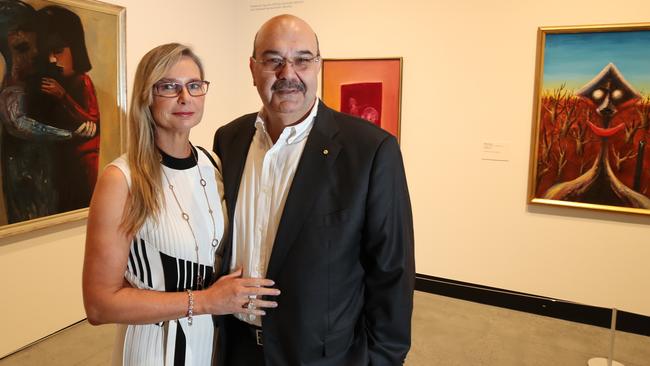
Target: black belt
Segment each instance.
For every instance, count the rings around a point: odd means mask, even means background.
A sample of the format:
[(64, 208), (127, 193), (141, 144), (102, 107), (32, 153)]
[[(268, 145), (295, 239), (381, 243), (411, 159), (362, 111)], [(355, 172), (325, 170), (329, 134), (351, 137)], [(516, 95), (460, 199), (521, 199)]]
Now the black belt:
[(263, 346), (263, 337), (262, 339), (263, 333), (262, 328), (259, 327), (255, 325), (247, 323), (248, 322), (241, 321), (241, 325), (248, 329), (248, 330), (258, 346)]

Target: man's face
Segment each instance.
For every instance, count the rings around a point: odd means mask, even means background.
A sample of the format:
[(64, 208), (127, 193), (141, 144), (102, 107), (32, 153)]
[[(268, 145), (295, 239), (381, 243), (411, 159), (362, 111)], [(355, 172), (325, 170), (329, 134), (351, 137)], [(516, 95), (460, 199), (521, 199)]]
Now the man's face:
[[(306, 60), (318, 56), (316, 37), (312, 30), (299, 24), (272, 24), (260, 31), (257, 36), (255, 57), (250, 59), (250, 67), (254, 82), (264, 106), (266, 113), (276, 117), (282, 115), (290, 119), (291, 123), (297, 122), (309, 112), (315, 100), (317, 87), (317, 76), (320, 69), (320, 62), (312, 62), (305, 68), (296, 69), (291, 63), (295, 60)], [(263, 64), (264, 61), (283, 59), (291, 61), (275, 70), (268, 71)]]
[(38, 51), (36, 45), (36, 33), (28, 31), (16, 30), (18, 31), (10, 31), (8, 35), (8, 43), (10, 48), (12, 63), (11, 77), (13, 81), (25, 81), (26, 78), (34, 72), (34, 61)]

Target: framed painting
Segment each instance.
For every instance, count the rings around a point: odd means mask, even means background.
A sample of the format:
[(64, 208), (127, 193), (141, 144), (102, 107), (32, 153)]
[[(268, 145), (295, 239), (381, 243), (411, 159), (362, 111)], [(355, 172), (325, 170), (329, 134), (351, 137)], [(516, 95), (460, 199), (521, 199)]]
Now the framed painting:
[(650, 214), (650, 155), (646, 150), (650, 135), (650, 24), (618, 25), (539, 28), (538, 35), (536, 89), (532, 136), (529, 182), (529, 202), (640, 214)]
[(0, 119), (2, 131), (0, 145), (0, 237), (11, 235), (85, 217), (98, 174), (102, 167), (122, 153), (125, 143), (126, 90), (125, 81), (125, 8), (89, 0), (0, 0), (0, 74), (2, 78), (0, 90)]
[(401, 100), (402, 58), (378, 58), (376, 59), (323, 59), (322, 72), (322, 98), (325, 104), (338, 111), (363, 118), (379, 126), (395, 136), (399, 141), (401, 110)]

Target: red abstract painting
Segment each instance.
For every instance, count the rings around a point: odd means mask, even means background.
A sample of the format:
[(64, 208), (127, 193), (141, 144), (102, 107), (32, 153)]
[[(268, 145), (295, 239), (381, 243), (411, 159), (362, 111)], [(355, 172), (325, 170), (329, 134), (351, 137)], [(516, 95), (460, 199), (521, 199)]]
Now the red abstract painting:
[(341, 85), (341, 112), (360, 117), (369, 121), (381, 127), (382, 95), (382, 82), (373, 82), (371, 83), (360, 83)]
[(330, 107), (336, 110), (363, 118), (373, 123), (392, 134), (399, 139), (400, 129), (402, 58), (384, 58), (382, 59), (324, 59), (322, 71), (322, 100)]

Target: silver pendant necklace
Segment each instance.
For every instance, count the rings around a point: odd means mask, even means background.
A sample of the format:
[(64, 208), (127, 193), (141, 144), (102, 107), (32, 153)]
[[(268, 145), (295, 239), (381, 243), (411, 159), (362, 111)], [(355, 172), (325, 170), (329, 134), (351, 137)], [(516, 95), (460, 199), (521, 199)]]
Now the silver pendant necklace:
[[(198, 269), (200, 268), (199, 255), (199, 244), (194, 230), (191, 224), (189, 215), (183, 208), (171, 182), (165, 171), (164, 166), (163, 166), (162, 171), (169, 188), (180, 211), (182, 220), (186, 222), (194, 240), (197, 267), (196, 286), (197, 289), (203, 289), (205, 285), (205, 280)], [(212, 224), (213, 231), (212, 232), (211, 248), (212, 266), (214, 266), (214, 258), (219, 242), (216, 236), (216, 223), (213, 212), (208, 197), (206, 188), (207, 184), (206, 180), (203, 178), (201, 170), (198, 163), (198, 157), (194, 147), (190, 142), (190, 148), (192, 155), (195, 159), (196, 165), (200, 178), (199, 183), (202, 188), (208, 209), (208, 211)]]

